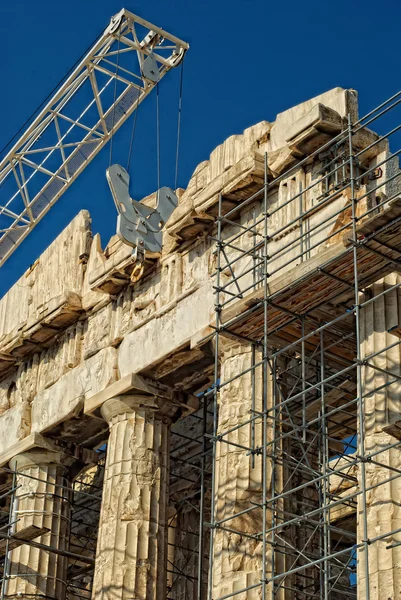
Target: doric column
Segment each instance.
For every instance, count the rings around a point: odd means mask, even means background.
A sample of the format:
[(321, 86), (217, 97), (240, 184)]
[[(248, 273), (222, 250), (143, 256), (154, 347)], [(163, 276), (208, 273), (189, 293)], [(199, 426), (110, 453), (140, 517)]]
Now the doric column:
[(162, 417), (155, 398), (151, 396), (131, 395), (117, 397), (106, 401), (101, 409), (102, 416), (108, 422), (110, 429), (106, 461), (93, 590), (93, 600), (160, 600), (165, 597), (166, 579), (167, 527), (166, 521), (169, 462), (169, 419)]
[[(366, 507), (362, 495), (358, 495), (358, 542), (363, 541), (365, 534), (364, 529), (365, 521), (367, 525), (367, 536), (369, 540), (401, 528), (401, 477), (397, 474), (401, 468), (401, 451), (399, 446), (390, 449), (400, 438), (401, 431), (399, 427), (401, 391), (401, 347), (399, 343), (401, 320), (401, 302), (400, 289), (389, 289), (401, 281), (401, 275), (394, 273), (371, 286), (370, 290), (373, 298), (378, 297), (361, 309), (361, 357), (367, 361), (362, 368), (362, 376), (364, 411), (364, 445), (365, 455), (380, 452), (365, 463), (366, 497)], [(401, 597), (401, 534), (397, 533), (368, 545), (370, 600), (387, 600)], [(365, 549), (358, 551), (358, 598), (362, 600), (366, 599), (366, 586)], [(359, 487), (361, 490), (363, 472), (361, 464), (358, 469)], [(383, 295), (378, 295), (386, 290), (391, 290)]]
[[(213, 597), (217, 598), (260, 583), (262, 574), (262, 542), (247, 536), (258, 535), (262, 530), (262, 509), (253, 505), (262, 503), (262, 457), (256, 454), (252, 455), (246, 448), (256, 448), (262, 446), (262, 427), (260, 419), (253, 425), (248, 422), (252, 414), (251, 410), (262, 411), (262, 368), (258, 367), (252, 376), (252, 353), (250, 347), (241, 345), (229, 346), (225, 345), (221, 365), (221, 388), (219, 402), (218, 435), (224, 436), (216, 443), (215, 488), (215, 520), (220, 521), (253, 507), (255, 508), (222, 524), (227, 529), (235, 530), (230, 532), (221, 528), (216, 528), (214, 536), (212, 577), (213, 575)], [(253, 600), (261, 597), (261, 585), (236, 596), (239, 600)], [(260, 361), (261, 356), (258, 352), (256, 362)], [(241, 423), (245, 424), (238, 428)]]
[[(29, 527), (47, 528), (49, 532), (34, 541), (59, 550), (68, 550), (71, 503), (71, 489), (66, 475), (68, 459), (60, 452), (36, 449), (19, 455), (10, 461), (10, 467), (17, 472), (15, 483), (16, 490), (12, 507), (13, 535)], [(8, 558), (10, 566), (6, 569), (10, 577), (5, 581), (4, 598), (44, 598), (58, 600), (65, 600), (68, 559), (53, 552), (25, 544), (11, 551)]]

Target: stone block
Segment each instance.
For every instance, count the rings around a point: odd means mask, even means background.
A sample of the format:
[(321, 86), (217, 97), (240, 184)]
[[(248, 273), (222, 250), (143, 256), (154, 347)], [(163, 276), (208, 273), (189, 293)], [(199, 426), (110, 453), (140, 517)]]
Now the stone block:
[(213, 218), (205, 214), (196, 212), (194, 206), (192, 194), (191, 196), (188, 191), (183, 194), (182, 199), (170, 218), (166, 226), (166, 232), (178, 242), (195, 238), (198, 235), (206, 229), (214, 222)]
[(114, 294), (118, 293), (132, 281), (138, 281), (138, 272), (141, 277), (151, 269), (154, 265), (156, 260), (160, 257), (160, 253), (146, 253), (145, 261), (141, 268), (133, 252), (133, 248), (125, 244), (121, 241), (117, 239), (113, 244), (113, 250), (108, 257), (106, 251), (103, 253), (98, 243), (92, 245), (91, 253), (88, 268), (87, 282), (91, 291), (100, 292), (107, 294)]
[[(84, 322), (80, 321), (71, 327), (49, 348), (44, 350), (39, 354), (35, 354), (33, 358), (37, 360), (38, 364), (37, 373), (37, 381), (33, 393), (30, 391), (29, 399), (32, 399), (36, 393), (50, 386), (60, 379), (63, 375), (75, 367), (80, 363), (82, 356), (82, 342)], [(33, 379), (31, 375), (30, 379)]]
[(312, 110), (317, 104), (321, 104), (339, 114), (342, 118), (347, 117), (349, 113), (353, 122), (357, 120), (358, 116), (357, 97), (357, 91), (337, 87), (304, 102), (283, 112), (278, 114), (271, 130), (270, 135), (270, 146), (269, 150), (273, 151), (285, 145), (288, 138), (288, 132), (295, 122), (300, 120)]
[(0, 416), (0, 454), (6, 451), (11, 446), (26, 437), (30, 432), (30, 405), (26, 402), (11, 407)]
[(83, 356), (84, 360), (95, 354), (100, 350), (110, 345), (110, 334), (113, 324), (113, 304), (110, 302), (103, 307), (89, 315), (86, 324), (86, 329), (84, 337), (84, 343)]
[(343, 121), (340, 115), (336, 112), (320, 103), (317, 103), (311, 110), (296, 121), (288, 128), (286, 141), (292, 151), (295, 151), (305, 155), (314, 151), (320, 147), (332, 137), (341, 132), (343, 125)]
[[(208, 216), (216, 214), (219, 193), (223, 193), (225, 209), (227, 209), (241, 199), (259, 189), (263, 183), (263, 145), (267, 142), (272, 125), (265, 120), (245, 130), (242, 135), (233, 135), (211, 153), (210, 159), (199, 164), (191, 178), (186, 191), (183, 196), (183, 208), (179, 209), (177, 215), (172, 217), (172, 224), (169, 232), (183, 239), (188, 237), (191, 231), (198, 232), (202, 225), (200, 221)], [(258, 163), (257, 167), (246, 162), (252, 154), (251, 162)], [(194, 210), (197, 216), (193, 215)]]
[(0, 301), (0, 341), (5, 336), (21, 329), (29, 323), (28, 328), (48, 317), (50, 313), (58, 308), (58, 298), (68, 298), (70, 293), (81, 296), (86, 259), (91, 241), (90, 217), (88, 211), (81, 211), (44, 252), (41, 256), (18, 281)]
[(288, 145), (286, 145), (268, 153), (268, 167), (274, 177), (277, 177), (295, 165), (297, 161), (302, 156), (297, 156), (297, 153), (293, 150), (290, 149)]
[(180, 300), (173, 303), (170, 309), (166, 308), (154, 314), (153, 318), (143, 325), (125, 336), (118, 350), (118, 365), (121, 378), (132, 372), (139, 372), (160, 360), (175, 350), (190, 342), (190, 338), (209, 324), (213, 307), (213, 293), (212, 284), (208, 283)]
[(263, 156), (257, 152), (250, 152), (231, 167), (223, 171), (208, 184), (203, 190), (198, 193), (194, 199), (194, 206), (197, 213), (216, 216), (218, 211), (218, 203), (219, 195), (222, 194), (223, 198), (223, 213), (236, 205), (239, 202), (245, 199), (262, 188), (264, 181), (264, 160)]
[(82, 312), (81, 294), (83, 286), (85, 267), (91, 241), (90, 219), (88, 211), (81, 211), (40, 257), (0, 301), (0, 372), (6, 372), (18, 359), (25, 359), (57, 339), (62, 331), (78, 320)]
[(62, 422), (78, 416), (82, 411), (85, 398), (91, 396), (106, 387), (117, 379), (116, 362), (116, 349), (108, 347), (88, 359), (62, 377), (54, 384), (36, 395), (32, 403), (32, 431), (38, 433), (47, 431)]
[(6, 356), (14, 357), (18, 359), (29, 356), (35, 351), (40, 350), (43, 345), (48, 343), (53, 340), (62, 331), (75, 322), (76, 322), (82, 312), (82, 309), (80, 297), (74, 292), (67, 292), (59, 296), (53, 298), (41, 307), (40, 316), (36, 315), (27, 319), (26, 323), (4, 336), (0, 342), (1, 353)]

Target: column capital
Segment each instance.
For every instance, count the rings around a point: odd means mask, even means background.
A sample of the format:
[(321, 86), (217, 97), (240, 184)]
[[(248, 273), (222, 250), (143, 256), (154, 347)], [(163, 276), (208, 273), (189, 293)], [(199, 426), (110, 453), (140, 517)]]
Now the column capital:
[(226, 360), (235, 357), (239, 355), (245, 355), (252, 352), (252, 343), (241, 343), (240, 341), (230, 338), (221, 336), (219, 340), (219, 360)]
[(40, 448), (35, 448), (30, 450), (29, 450), (15, 456), (9, 461), (9, 465), (12, 470), (21, 471), (35, 467), (54, 465), (58, 465), (67, 468), (73, 463), (75, 459), (61, 450), (57, 451), (48, 450)]
[(127, 395), (116, 396), (105, 401), (100, 410), (102, 416), (106, 422), (110, 425), (111, 421), (115, 416), (122, 415), (128, 415), (134, 413), (139, 410), (143, 410), (152, 412), (156, 412), (159, 407), (155, 396), (136, 394), (131, 394)]

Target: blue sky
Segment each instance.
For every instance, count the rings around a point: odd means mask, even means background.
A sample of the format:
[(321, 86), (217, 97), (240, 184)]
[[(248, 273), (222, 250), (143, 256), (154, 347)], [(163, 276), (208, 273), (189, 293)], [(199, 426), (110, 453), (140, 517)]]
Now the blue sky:
[[(379, 3), (368, 0), (305, 1), (270, 2), (266, 0), (239, 1), (235, 0), (155, 0), (148, 2), (139, 0), (125, 3), (126, 8), (191, 43), (185, 63), (179, 185), (185, 187), (196, 165), (207, 158), (214, 147), (228, 137), (263, 119), (273, 120), (277, 113), (337, 85), (358, 89), (361, 115), (400, 89), (401, 3), (397, 0), (385, 0)], [(120, 0), (70, 0), (66, 3), (43, 0), (0, 3), (0, 38), (2, 42), (2, 92), (0, 96), (0, 148), (4, 145), (109, 22), (110, 17), (123, 7)], [(106, 148), (89, 166), (0, 270), (0, 297), (83, 207), (91, 212), (94, 232), (101, 232), (103, 245), (115, 231), (116, 213), (105, 177), (110, 152)], [(148, 104), (138, 121), (142, 131), (131, 162), (132, 195), (139, 199), (154, 190), (157, 186), (153, 108), (155, 99), (147, 98)], [(173, 72), (162, 81), (160, 92), (162, 111), (162, 185), (173, 185), (172, 155), (176, 149), (169, 122), (177, 116), (175, 95), (167, 95), (179, 81), (178, 74)], [(126, 163), (131, 126), (126, 124), (115, 137), (113, 162)], [(171, 82), (161, 87), (171, 75)]]

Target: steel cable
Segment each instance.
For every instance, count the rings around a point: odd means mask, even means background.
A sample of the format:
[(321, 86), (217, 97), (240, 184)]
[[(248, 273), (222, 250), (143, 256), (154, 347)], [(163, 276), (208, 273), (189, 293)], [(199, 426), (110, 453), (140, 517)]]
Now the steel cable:
[(156, 135), (157, 157), (157, 190), (160, 190), (160, 123), (159, 100), (159, 83), (157, 83), (156, 86)]
[(182, 104), (183, 84), (184, 62), (183, 58), (181, 65), (180, 85), (179, 96), (178, 111), (177, 134), (176, 160), (175, 170), (175, 174), (174, 189), (177, 190), (178, 180), (179, 158), (180, 140), (181, 122)]
[(133, 125), (131, 135), (129, 150), (128, 154), (127, 167), (127, 172), (129, 172), (132, 154), (133, 146), (135, 135), (136, 129), (137, 117), (139, 109), (139, 103), (138, 103), (135, 111)]

